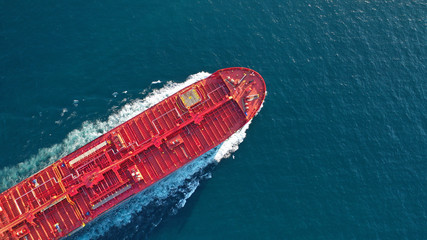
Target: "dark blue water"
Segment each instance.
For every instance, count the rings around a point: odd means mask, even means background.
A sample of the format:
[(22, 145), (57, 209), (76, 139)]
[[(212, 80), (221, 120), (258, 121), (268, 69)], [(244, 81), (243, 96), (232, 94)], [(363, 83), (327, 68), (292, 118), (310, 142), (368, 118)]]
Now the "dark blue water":
[(154, 98), (171, 87), (169, 81), (181, 83), (190, 75), (205, 71), (211, 73), (220, 68), (238, 66), (252, 67), (266, 79), (268, 94), (264, 107), (246, 132), (247, 136), (233, 155), (217, 164), (210, 162), (201, 165), (166, 184), (160, 193), (149, 199), (140, 198), (126, 204), (115, 214), (105, 217), (74, 238), (81, 239), (315, 239), (427, 239), (427, 68), (427, 3), (421, 0), (335, 1), (269, 1), (106, 1), (0, 1), (0, 188), (4, 190), (88, 141), (129, 116), (133, 106), (146, 104)]

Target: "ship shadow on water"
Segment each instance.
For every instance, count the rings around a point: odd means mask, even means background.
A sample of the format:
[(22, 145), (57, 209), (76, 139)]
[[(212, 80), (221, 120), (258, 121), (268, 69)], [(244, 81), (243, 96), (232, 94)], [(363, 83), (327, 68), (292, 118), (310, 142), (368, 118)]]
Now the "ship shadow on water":
[[(131, 221), (131, 223), (119, 229), (110, 231), (112, 234), (107, 233), (102, 239), (106, 239), (110, 240), (117, 239), (148, 239), (156, 231), (161, 231), (166, 222), (177, 216), (179, 211), (179, 217), (184, 220), (180, 222), (179, 229), (185, 225), (185, 221), (189, 216), (193, 209), (192, 203), (199, 197), (204, 187), (203, 181), (211, 177), (211, 173), (215, 167), (217, 163), (211, 163), (206, 168), (201, 170), (193, 175), (191, 180), (187, 179), (183, 185), (179, 187), (177, 192), (172, 193), (169, 197), (159, 202), (156, 199), (152, 202), (142, 209), (141, 213), (136, 214)], [(193, 189), (189, 187), (193, 181), (198, 181), (198, 186)], [(188, 201), (190, 196), (192, 201)], [(183, 209), (185, 203), (185, 210)]]

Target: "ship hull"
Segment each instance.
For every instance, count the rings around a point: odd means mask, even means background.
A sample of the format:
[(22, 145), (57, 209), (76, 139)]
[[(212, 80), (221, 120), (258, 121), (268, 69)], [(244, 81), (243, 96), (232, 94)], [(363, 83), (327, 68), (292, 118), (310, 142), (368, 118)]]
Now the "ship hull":
[(172, 173), (223, 142), (252, 119), (260, 109), (265, 97), (266, 90), (264, 81), (260, 75), (251, 69), (243, 68), (230, 68), (219, 70), (210, 76), (183, 89), (61, 159), (6, 191), (0, 194), (0, 236), (4, 239), (58, 239), (68, 236), (130, 197), (143, 191)]

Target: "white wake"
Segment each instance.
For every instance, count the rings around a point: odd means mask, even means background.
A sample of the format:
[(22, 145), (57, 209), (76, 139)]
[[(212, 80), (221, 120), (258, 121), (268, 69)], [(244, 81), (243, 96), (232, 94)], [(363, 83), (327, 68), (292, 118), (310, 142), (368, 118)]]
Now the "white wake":
[[(96, 239), (101, 237), (113, 227), (120, 227), (124, 226), (130, 222), (132, 218), (142, 211), (148, 205), (152, 205), (161, 206), (172, 194), (178, 196), (179, 200), (171, 210), (176, 211), (184, 206), (187, 200), (197, 188), (201, 179), (210, 178), (210, 173), (203, 173), (203, 170), (209, 165), (221, 161), (221, 159), (229, 157), (231, 153), (237, 150), (239, 145), (244, 139), (250, 122), (234, 134), (221, 145), (215, 148), (178, 170), (163, 180), (140, 194), (133, 197), (98, 219), (83, 230), (74, 237), (80, 239)], [(125, 105), (115, 113), (110, 115), (106, 121), (95, 121), (91, 122), (87, 121), (83, 123), (81, 128), (71, 131), (63, 141), (48, 148), (40, 149), (36, 155), (25, 161), (11, 167), (6, 167), (0, 170), (0, 190), (3, 191), (9, 188), (64, 156), (70, 153), (118, 125), (126, 121), (181, 89), (197, 81), (209, 76), (210, 74), (205, 72), (202, 72), (189, 76), (185, 82), (181, 83), (167, 82), (162, 88), (154, 90), (143, 99), (137, 99)], [(161, 219), (152, 224), (157, 226)], [(198, 177), (193, 176), (198, 173), (202, 175)], [(158, 84), (160, 81), (156, 81), (151, 84)], [(144, 90), (141, 94), (145, 94)]]

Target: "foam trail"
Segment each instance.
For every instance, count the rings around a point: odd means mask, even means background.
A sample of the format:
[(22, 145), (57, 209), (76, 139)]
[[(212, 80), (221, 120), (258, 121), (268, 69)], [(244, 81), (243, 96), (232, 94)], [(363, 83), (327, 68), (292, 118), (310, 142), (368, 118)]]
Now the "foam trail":
[(232, 153), (238, 150), (238, 145), (243, 142), (243, 141), (246, 136), (246, 132), (252, 120), (250, 120), (247, 124), (240, 129), (234, 134), (232, 136), (222, 143), (222, 145), (219, 149), (217, 154), (213, 158), (218, 162), (222, 161), (221, 160), (221, 159), (230, 157)]
[[(194, 192), (199, 185), (201, 180), (211, 177), (210, 172), (206, 170), (209, 165), (214, 165), (222, 159), (230, 156), (232, 152), (236, 151), (246, 135), (245, 131), (248, 129), (250, 122), (240, 130), (235, 133), (220, 146), (215, 148), (176, 171), (162, 181), (141, 193), (136, 195), (98, 219), (72, 237), (70, 239), (97, 239), (102, 237), (112, 228), (126, 227), (135, 217), (146, 213), (146, 219), (142, 222), (150, 224), (142, 231), (149, 232), (160, 223), (165, 215), (174, 214), (185, 205), (187, 200)], [(36, 155), (18, 165), (4, 168), (0, 170), (0, 190), (3, 191), (66, 155), (70, 153), (118, 125), (126, 121), (181, 89), (211, 75), (205, 72), (201, 72), (190, 76), (184, 83), (167, 82), (162, 88), (154, 90), (141, 100), (136, 100), (125, 105), (119, 110), (108, 117), (107, 121), (84, 122), (81, 128), (71, 131), (63, 141), (48, 148), (40, 149)], [(125, 237), (129, 239), (133, 239), (132, 235)]]

